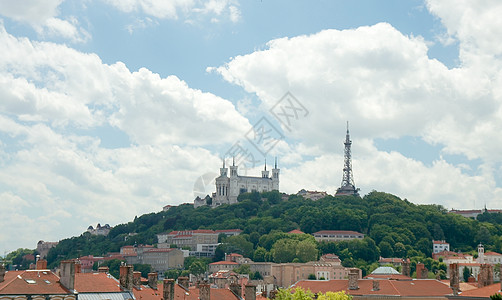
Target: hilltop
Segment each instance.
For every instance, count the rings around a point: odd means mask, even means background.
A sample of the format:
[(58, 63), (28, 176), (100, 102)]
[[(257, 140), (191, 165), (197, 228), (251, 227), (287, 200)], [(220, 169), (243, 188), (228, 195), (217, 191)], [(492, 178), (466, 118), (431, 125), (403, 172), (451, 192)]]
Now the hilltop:
[[(431, 261), (432, 240), (447, 240), (453, 250), (468, 252), (473, 251), (478, 243), (483, 243), (487, 249), (501, 252), (502, 218), (497, 214), (478, 216), (480, 221), (449, 213), (440, 205), (418, 205), (386, 193), (373, 191), (363, 197), (355, 196), (327, 196), (317, 201), (313, 201), (296, 195), (291, 195), (286, 199), (277, 191), (272, 192), (240, 194), (237, 204), (220, 206), (216, 208), (202, 207), (194, 209), (193, 205), (185, 204), (172, 207), (167, 211), (147, 214), (137, 217), (131, 222), (113, 227), (107, 236), (95, 236), (86, 232), (79, 236), (62, 240), (56, 247), (50, 250), (47, 258), (50, 266), (55, 266), (62, 260), (88, 255), (100, 256), (110, 252), (118, 252), (122, 246), (138, 244), (157, 244), (156, 234), (173, 230), (204, 229), (240, 229), (244, 232), (239, 236), (223, 239), (224, 244), (218, 247), (216, 260), (221, 258), (222, 253), (229, 251), (240, 253), (257, 261), (279, 261), (303, 260), (296, 254), (289, 258), (279, 257), (277, 241), (286, 239), (295, 240), (294, 245), (303, 240), (309, 240), (318, 254), (333, 253), (339, 255), (344, 266), (357, 266), (366, 271), (370, 270), (380, 256), (387, 257), (409, 257), (413, 260), (426, 262), (432, 271), (434, 268)], [(365, 238), (360, 240), (317, 243), (310, 234), (321, 230), (346, 230), (355, 231), (365, 234)], [(306, 234), (293, 237), (285, 233), (298, 228)]]

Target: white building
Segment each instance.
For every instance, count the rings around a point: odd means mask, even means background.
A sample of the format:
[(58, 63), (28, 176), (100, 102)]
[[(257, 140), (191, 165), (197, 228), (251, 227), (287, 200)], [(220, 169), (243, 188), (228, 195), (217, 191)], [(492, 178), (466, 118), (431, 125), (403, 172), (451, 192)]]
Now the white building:
[(449, 243), (448, 243), (443, 240), (439, 241), (433, 240), (433, 253), (438, 253), (444, 251), (450, 251), (450, 247)]
[(261, 177), (241, 176), (238, 175), (238, 166), (235, 165), (235, 161), (230, 168), (230, 176), (228, 176), (228, 168), (225, 167), (225, 163), (223, 160), (223, 166), (220, 170), (220, 176), (215, 179), (216, 190), (212, 202), (212, 206), (216, 207), (223, 204), (232, 204), (237, 203), (237, 198), (240, 194), (248, 192), (265, 192), (275, 190), (279, 190), (279, 177), (280, 169), (277, 168), (277, 161), (275, 162), (275, 166), (272, 170), (271, 178), (265, 166)]

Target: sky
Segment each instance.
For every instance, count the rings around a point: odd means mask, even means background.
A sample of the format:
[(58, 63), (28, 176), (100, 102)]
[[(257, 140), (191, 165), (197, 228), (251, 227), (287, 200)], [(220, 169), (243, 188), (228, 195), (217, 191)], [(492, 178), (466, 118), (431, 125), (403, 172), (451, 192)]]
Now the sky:
[(497, 0), (322, 1), (240, 0), (56, 0), (20, 1), (0, 0), (0, 240), (0, 256), (22, 247), (34, 249), (39, 240), (54, 241), (82, 234), (89, 225), (120, 224), (146, 213), (161, 211), (163, 206), (192, 202), (195, 197), (215, 191), (212, 181), (225, 159), (227, 166), (235, 158), (241, 175), (259, 176), (266, 161), (269, 168), (278, 160), (281, 192), (295, 193), (302, 189), (324, 191), (334, 195), (342, 180), (343, 146), (348, 121), (351, 134), (354, 182), (364, 195), (374, 190), (391, 193), (417, 204), (438, 204), (450, 209), (502, 208), (502, 134), (502, 3)]

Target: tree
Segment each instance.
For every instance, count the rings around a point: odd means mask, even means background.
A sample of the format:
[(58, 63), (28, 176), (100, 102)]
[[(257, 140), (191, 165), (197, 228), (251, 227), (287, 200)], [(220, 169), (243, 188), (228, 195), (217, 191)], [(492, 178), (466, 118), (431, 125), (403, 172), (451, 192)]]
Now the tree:
[(97, 270), (99, 266), (100, 267), (108, 267), (109, 269), (109, 273), (114, 277), (118, 279), (120, 274), (120, 268), (121, 264), (125, 262), (124, 260), (112, 259), (113, 260), (108, 260), (103, 262), (100, 264), (97, 263), (99, 262), (95, 262), (93, 266), (93, 270)]
[(308, 276), (308, 280), (316, 280), (316, 278), (315, 274), (309, 274)]
[(257, 247), (257, 248), (254, 253), (253, 260), (256, 262), (265, 262), (266, 260), (267, 251), (265, 248), (261, 247)]
[(389, 258), (389, 257), (393, 257), (394, 253), (394, 249), (393, 251), (391, 244), (385, 241), (382, 241), (378, 246), (380, 250), (382, 257)]
[(296, 256), (300, 261), (305, 263), (306, 262), (317, 260), (318, 252), (317, 246), (316, 243), (311, 241), (311, 240), (306, 239), (304, 240), (299, 242), (296, 246)]
[(489, 231), (485, 226), (481, 226), (478, 231), (476, 237), (476, 241), (479, 243), (486, 244), (490, 243), (492, 239), (491, 235)]
[(145, 277), (143, 278), (148, 278), (148, 273), (152, 272), (151, 271), (151, 265), (149, 264), (133, 264), (133, 267), (135, 271), (137, 271), (141, 272), (141, 276)]
[(196, 276), (197, 276), (204, 273), (206, 270), (206, 266), (201, 260), (197, 260), (192, 263), (189, 268), (190, 273)]
[(273, 247), (273, 254), (274, 262), (279, 263), (281, 263), (292, 262), (296, 256), (296, 247), (299, 242), (296, 240), (289, 239), (285, 238), (286, 239), (281, 239), (276, 242)]
[(463, 276), (464, 282), (468, 282), (469, 277), (471, 276), (471, 272), (469, 268), (468, 267), (464, 267), (463, 270)]
[(298, 288), (294, 288), (294, 293), (292, 288), (284, 289), (279, 289), (275, 299), (280, 300), (311, 300), (315, 299), (322, 300), (351, 300), (353, 297), (345, 293), (345, 291), (335, 292), (318, 293), (317, 296), (309, 290), (305, 290), (300, 287), (296, 287)]
[(172, 269), (167, 271), (164, 274), (165, 277), (167, 278), (176, 280), (180, 275), (180, 270)]
[(406, 255), (406, 249), (403, 243), (399, 242), (394, 245), (394, 252), (397, 257), (402, 258)]

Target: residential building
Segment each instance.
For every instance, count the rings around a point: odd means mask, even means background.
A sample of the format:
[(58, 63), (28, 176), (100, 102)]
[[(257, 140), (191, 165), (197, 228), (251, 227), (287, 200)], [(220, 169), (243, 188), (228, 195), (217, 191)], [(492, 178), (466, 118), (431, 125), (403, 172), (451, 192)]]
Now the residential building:
[(113, 228), (108, 224), (104, 224), (106, 225), (102, 226), (98, 223), (95, 229), (91, 224), (88, 228), (87, 231), (93, 235), (100, 235), (107, 236), (110, 231)]
[(197, 244), (218, 244), (218, 233), (212, 230), (186, 230), (182, 231), (173, 231), (166, 233), (157, 234), (158, 244), (165, 243), (169, 245), (176, 245), (178, 248), (189, 247), (191, 251), (197, 251)]
[(443, 240), (438, 241), (434, 240), (433, 241), (433, 247), (432, 252), (434, 253), (438, 253), (444, 251), (450, 251), (450, 244)]
[(238, 235), (242, 233), (242, 230), (240, 229), (225, 229), (223, 230), (215, 230), (215, 231), (218, 235), (223, 233), (224, 234), (228, 237), (230, 236), (234, 236)]
[[(266, 163), (262, 172), (261, 177), (241, 176), (238, 173), (238, 166), (235, 165), (235, 159), (229, 169), (225, 167), (225, 160), (223, 160), (223, 165), (220, 169), (220, 176), (215, 179), (216, 191), (212, 200), (212, 207), (216, 207), (223, 204), (233, 204), (237, 203), (237, 197), (243, 193), (256, 191), (257, 192), (265, 192), (275, 190), (279, 190), (279, 177), (280, 169), (277, 168), (277, 159), (275, 162), (275, 166), (272, 170), (272, 175), (270, 176)], [(228, 176), (228, 171), (230, 168), (230, 176)]]
[[(304, 280), (309, 278), (309, 276), (314, 275), (317, 280), (322, 279), (326, 280), (337, 279), (344, 279), (348, 277), (349, 269), (339, 265), (318, 261), (320, 262), (296, 263), (292, 263), (272, 264), (272, 273), (271, 275), (275, 277), (277, 286), (285, 288), (290, 286), (300, 280)], [(361, 273), (359, 269), (359, 278), (361, 278)]]
[(47, 258), (47, 255), (50, 249), (58, 245), (59, 242), (46, 242), (42, 240), (40, 240), (37, 244), (36, 250), (40, 256), (41, 259), (43, 259)]
[(465, 217), (472, 218), (476, 219), (478, 215), (484, 213), (484, 212), (493, 213), (502, 213), (502, 210), (498, 209), (490, 209), (483, 208), (485, 209), (473, 210), (459, 210), (453, 209), (448, 212), (449, 213), (457, 214)]
[(388, 279), (359, 279), (356, 277), (346, 280), (323, 280), (319, 281), (309, 280), (302, 280), (294, 284), (293, 288), (300, 287), (306, 290), (308, 289), (315, 293), (338, 292), (343, 291), (353, 297), (353, 299), (404, 299), (415, 300), (438, 299), (443, 299), (452, 294), (452, 289), (446, 284), (440, 281), (431, 279), (398, 280)]
[(303, 198), (308, 199), (315, 201), (316, 201), (325, 197), (328, 196), (327, 192), (323, 191), (310, 191), (303, 189), (296, 194), (302, 196)]
[(152, 269), (158, 272), (164, 272), (170, 269), (182, 269), (184, 265), (184, 257), (183, 253), (180, 249), (172, 248), (167, 248), (163, 249), (157, 248), (153, 248), (138, 254), (138, 259), (139, 263), (151, 265)]
[(60, 267), (59, 276), (47, 269), (47, 261), (40, 259), (37, 263), (37, 269), (33, 270), (19, 271), (9, 271), (5, 273), (0, 268), (0, 299), (5, 300), (88, 300), (98, 299), (123, 300), (135, 299), (131, 289), (126, 290), (116, 279), (105, 273), (86, 274), (81, 272), (80, 264), (70, 261), (62, 261)]
[(389, 265), (391, 265), (396, 268), (401, 266), (403, 262), (403, 259), (401, 258), (386, 258), (380, 257), (379, 261), (378, 262), (380, 266)]
[(222, 261), (218, 262), (214, 262), (209, 264), (208, 267), (208, 272), (210, 273), (214, 273), (220, 271), (229, 271), (239, 267), (241, 265), (240, 264), (235, 262), (229, 261)]
[(316, 241), (321, 242), (325, 241), (326, 242), (333, 242), (347, 240), (358, 239), (362, 239), (364, 238), (364, 234), (358, 232), (352, 231), (345, 231), (327, 230), (324, 230), (313, 233), (313, 234)]

